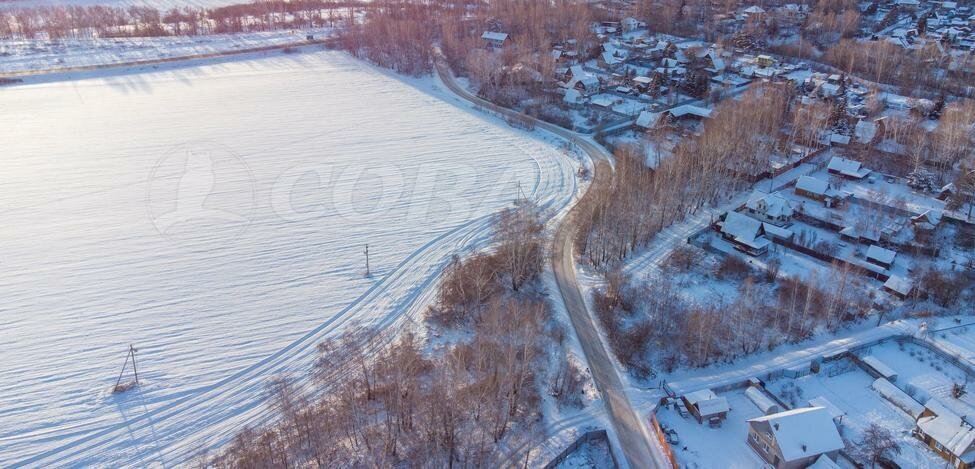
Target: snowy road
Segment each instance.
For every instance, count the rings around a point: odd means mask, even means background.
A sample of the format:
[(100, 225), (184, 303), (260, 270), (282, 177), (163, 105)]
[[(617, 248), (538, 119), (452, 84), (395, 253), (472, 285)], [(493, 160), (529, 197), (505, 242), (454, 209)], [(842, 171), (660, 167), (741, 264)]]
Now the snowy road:
[[(0, 247), (0, 296), (0, 436), (0, 466), (171, 466), (184, 463), (206, 448), (218, 447), (245, 424), (260, 424), (270, 417), (262, 402), (264, 387), (271, 377), (306, 372), (318, 342), (354, 325), (396, 332), (425, 308), (442, 268), (452, 255), (487, 245), (492, 214), (509, 204), (521, 188), (552, 214), (566, 208), (575, 197), (577, 163), (548, 142), (446, 102), (430, 80), (403, 80), (336, 52), (317, 52), (135, 73), (112, 69), (83, 79), (0, 88), (0, 138), (5, 144), (5, 169), (0, 175)], [(110, 394), (129, 342), (138, 347), (141, 387), (124, 395)], [(364, 279), (363, 245), (369, 243), (373, 276)]]
[[(662, 468), (670, 466), (656, 440), (651, 437), (639, 412), (635, 410), (626, 393), (626, 389), (600, 336), (583, 298), (576, 274), (573, 244), (577, 227), (574, 222), (577, 213), (585, 206), (587, 199), (584, 195), (559, 225), (553, 243), (552, 257), (553, 268), (560, 291), (571, 321), (582, 346), (593, 377), (614, 427), (616, 439), (629, 466), (633, 468), (654, 467)], [(592, 159), (595, 166), (593, 183), (590, 187), (609, 183), (612, 176), (611, 157), (605, 149), (587, 138), (550, 123), (532, 119), (538, 127), (562, 137), (583, 149)], [(513, 115), (525, 116), (474, 96), (457, 83), (445, 62), (441, 60), (436, 63), (440, 78), (454, 93), (475, 104), (506, 116)]]

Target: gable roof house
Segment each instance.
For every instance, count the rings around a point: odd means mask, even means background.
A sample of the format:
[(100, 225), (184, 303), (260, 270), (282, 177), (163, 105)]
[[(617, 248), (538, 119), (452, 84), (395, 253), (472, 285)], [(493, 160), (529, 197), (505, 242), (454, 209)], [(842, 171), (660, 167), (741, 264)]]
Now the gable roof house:
[(636, 19), (632, 17), (628, 17), (621, 20), (621, 25), (624, 31), (627, 32), (645, 28), (648, 26), (645, 22)]
[(746, 17), (761, 17), (765, 15), (766, 11), (761, 7), (757, 5), (753, 5), (744, 9), (741, 13)]
[(854, 135), (858, 143), (865, 145), (876, 144), (884, 133), (885, 125), (885, 116), (874, 120), (862, 119), (857, 122), (854, 129)]
[(747, 421), (749, 428), (748, 443), (761, 458), (777, 469), (805, 468), (816, 462), (823, 455), (833, 459), (845, 446), (829, 413), (825, 407), (805, 407), (755, 418)]
[(888, 269), (893, 265), (897, 253), (893, 251), (872, 244), (868, 249), (866, 255), (866, 260), (875, 265)]
[(726, 214), (724, 219), (718, 223), (719, 230), (723, 238), (729, 241), (739, 250), (751, 255), (759, 255), (765, 253), (772, 242), (765, 236), (766, 232), (765, 227), (760, 221), (738, 212), (731, 211)]
[(642, 129), (647, 130), (656, 127), (660, 119), (662, 113), (658, 112), (654, 112), (643, 110), (639, 115), (635, 122), (635, 126)]
[(507, 33), (487, 31), (482, 34), (481, 38), (484, 42), (486, 47), (489, 49), (497, 50), (503, 48), (505, 44), (509, 37)]
[(581, 65), (574, 65), (568, 69), (567, 75), (568, 78), (565, 84), (566, 88), (579, 90), (585, 93), (590, 94), (597, 92), (599, 89), (600, 84), (599, 80), (596, 76), (585, 71)]
[(831, 187), (828, 181), (810, 176), (801, 176), (797, 181), (794, 190), (795, 194), (815, 200), (822, 201), (827, 207), (831, 207), (835, 205), (847, 195), (838, 191)]
[(564, 103), (571, 107), (577, 107), (582, 105), (584, 100), (582, 94), (579, 90), (572, 88), (565, 90), (565, 94), (563, 98)]
[(769, 194), (756, 190), (750, 196), (745, 205), (745, 210), (751, 215), (759, 220), (781, 226), (788, 224), (790, 222), (794, 212), (788, 200), (778, 192)]
[(962, 417), (957, 415), (935, 399), (929, 399), (917, 420), (914, 435), (926, 444), (935, 452), (947, 461), (954, 467), (960, 469), (967, 469), (975, 467), (975, 428)]
[(719, 74), (725, 71), (727, 67), (725, 61), (715, 49), (711, 48), (701, 53), (697, 56), (704, 62), (704, 70), (712, 74)]
[(704, 389), (683, 395), (681, 398), (689, 412), (702, 424), (706, 419), (711, 426), (720, 426), (721, 421), (725, 419), (730, 408), (726, 398), (717, 396), (711, 389)]
[(871, 171), (868, 169), (864, 168), (860, 162), (836, 156), (833, 156), (828, 163), (827, 169), (829, 173), (851, 179), (862, 179), (868, 175)]
[(621, 55), (621, 53), (614, 49), (607, 49), (600, 54), (597, 59), (597, 64), (602, 68), (609, 70), (614, 70), (624, 63), (624, 59)]

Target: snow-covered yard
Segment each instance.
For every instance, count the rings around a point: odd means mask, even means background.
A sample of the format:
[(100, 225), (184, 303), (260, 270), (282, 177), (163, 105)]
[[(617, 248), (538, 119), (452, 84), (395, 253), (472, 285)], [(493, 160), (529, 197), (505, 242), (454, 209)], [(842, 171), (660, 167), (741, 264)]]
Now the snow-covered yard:
[(859, 441), (863, 432), (870, 424), (875, 423), (891, 431), (896, 437), (901, 446), (902, 453), (893, 459), (903, 467), (932, 468), (943, 467), (944, 461), (932, 452), (926, 449), (923, 443), (910, 435), (914, 425), (914, 419), (871, 388), (874, 378), (848, 361), (826, 366), (821, 373), (802, 377), (797, 379), (781, 378), (769, 384), (769, 389), (789, 405), (796, 407), (807, 407), (812, 399), (823, 397), (845, 415), (838, 419), (838, 429), (850, 448), (850, 444)]
[[(0, 465), (73, 466), (172, 466), (184, 463), (201, 449), (222, 443), (245, 423), (260, 423), (268, 414), (261, 400), (268, 379), (307, 369), (320, 340), (358, 323), (397, 331), (423, 310), (441, 269), (451, 257), (485, 245), (492, 215), (523, 192), (551, 213), (566, 207), (577, 191), (577, 162), (546, 140), (502, 125), (499, 120), (444, 101), (436, 81), (401, 79), (336, 52), (315, 52), (197, 66), (163, 66), (150, 74), (123, 70), (75, 74), (87, 78), (0, 88), (0, 141), (4, 141), (4, 169), (0, 174), (2, 262), (0, 332)], [(141, 386), (121, 396), (110, 393), (130, 343), (137, 348)], [(364, 278), (367, 243), (372, 277)]]
[(747, 444), (748, 428), (747, 420), (764, 415), (748, 398), (742, 389), (722, 394), (728, 400), (731, 410), (720, 428), (712, 428), (705, 424), (700, 424), (691, 416), (684, 418), (671, 408), (661, 408), (656, 412), (661, 425), (676, 430), (680, 443), (670, 445), (682, 467), (693, 468), (749, 468), (762, 467), (764, 462)]
[(895, 342), (888, 342), (871, 348), (870, 353), (891, 368), (897, 373), (896, 385), (922, 403), (933, 397), (959, 415), (975, 415), (975, 396), (969, 393), (957, 398), (953, 396), (952, 389), (954, 384), (964, 385), (967, 390), (971, 390), (969, 377), (964, 371), (929, 349), (910, 343), (899, 344)]

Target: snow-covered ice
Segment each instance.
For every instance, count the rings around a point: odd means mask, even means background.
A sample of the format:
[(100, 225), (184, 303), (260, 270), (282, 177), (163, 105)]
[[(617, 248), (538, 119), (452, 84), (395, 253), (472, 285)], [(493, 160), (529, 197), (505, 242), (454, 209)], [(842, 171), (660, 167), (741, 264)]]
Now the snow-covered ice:
[[(129, 465), (177, 465), (207, 446), (219, 445), (244, 423), (258, 423), (268, 416), (260, 397), (269, 378), (306, 369), (320, 340), (356, 323), (395, 329), (420, 313), (442, 266), (455, 254), (486, 245), (491, 216), (523, 191), (552, 213), (564, 208), (577, 193), (576, 162), (544, 139), (504, 126), (499, 119), (445, 101), (435, 81), (402, 79), (336, 52), (315, 52), (185, 67), (173, 66), (146, 73), (115, 70), (81, 74), (85, 79), (64, 82), (48, 76), (43, 82), (0, 88), (4, 170), (0, 174), (0, 266), (0, 466)], [(121, 396), (110, 393), (130, 343), (137, 347), (142, 386)], [(364, 244), (368, 244), (373, 278), (364, 278)]]

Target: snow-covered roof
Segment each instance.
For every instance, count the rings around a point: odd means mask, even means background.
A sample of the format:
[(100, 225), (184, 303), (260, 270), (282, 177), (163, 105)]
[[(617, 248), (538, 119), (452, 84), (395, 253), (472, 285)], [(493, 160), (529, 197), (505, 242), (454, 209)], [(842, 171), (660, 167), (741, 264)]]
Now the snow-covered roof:
[(762, 225), (764, 230), (766, 234), (774, 238), (787, 239), (791, 239), (794, 234), (791, 230), (768, 223), (763, 223)]
[(747, 208), (763, 213), (770, 217), (788, 217), (793, 215), (793, 210), (788, 200), (779, 193), (768, 194), (759, 190), (755, 190), (749, 197), (746, 203)]
[(914, 399), (884, 378), (878, 378), (872, 383), (871, 387), (889, 401), (899, 408), (905, 411), (912, 417), (916, 419), (924, 411), (924, 406), (919, 403)]
[(767, 12), (764, 9), (757, 5), (753, 5), (743, 10), (745, 12), (743, 13), (752, 14), (763, 14)]
[(762, 236), (762, 223), (759, 221), (738, 212), (730, 211), (720, 226), (722, 233), (732, 238), (737, 242), (756, 249), (760, 249), (769, 245), (770, 241)]
[(887, 289), (895, 292), (903, 296), (909, 295), (913, 289), (913, 284), (906, 278), (896, 275), (891, 275), (883, 285)]
[(604, 107), (610, 107), (616, 104), (616, 100), (610, 96), (606, 95), (599, 95), (592, 97), (590, 102), (595, 106)]
[(880, 240), (880, 234), (878, 229), (874, 227), (866, 227), (858, 228), (855, 226), (847, 226), (840, 230), (839, 234), (856, 239), (862, 239), (876, 242)]
[(926, 434), (936, 441), (954, 455), (961, 456), (968, 452), (975, 440), (975, 429), (956, 414), (951, 411), (936, 399), (930, 399), (924, 406), (935, 415), (918, 418), (917, 426)]
[(689, 393), (685, 394), (683, 397), (687, 402), (693, 405), (699, 402), (717, 398), (718, 396), (710, 389), (701, 389), (703, 390), (696, 391)]
[(613, 52), (609, 51), (604, 51), (601, 55), (602, 60), (608, 65), (615, 65), (621, 63), (622, 61), (621, 59), (615, 56)]
[(844, 448), (844, 444), (828, 411), (823, 407), (806, 407), (755, 418), (747, 421), (752, 422), (767, 422), (785, 461), (793, 461), (815, 455), (826, 453)]
[(877, 130), (877, 126), (876, 122), (870, 121), (862, 118), (856, 125), (854, 130), (854, 134), (859, 142), (865, 144), (870, 143), (875, 137)]
[(508, 33), (495, 32), (487, 31), (482, 34), (481, 39), (502, 42), (508, 39)]
[(587, 72), (583, 69), (581, 65), (574, 65), (569, 68), (569, 72), (573, 78), (565, 85), (569, 88), (574, 88), (577, 83), (582, 83), (587, 90), (592, 90), (598, 87), (599, 83), (598, 78), (594, 75)]
[(689, 104), (684, 105), (678, 106), (673, 108), (668, 111), (671, 115), (678, 118), (688, 114), (704, 118), (709, 118), (713, 110), (706, 108)]
[(636, 126), (647, 129), (652, 127), (657, 121), (661, 113), (657, 113), (644, 110), (641, 112), (636, 121)]
[(846, 414), (842, 410), (830, 401), (825, 396), (818, 396), (808, 401), (810, 407), (824, 407), (833, 420), (841, 417)]
[(714, 49), (710, 49), (702, 56), (709, 57), (711, 61), (713, 66), (711, 69), (717, 72), (721, 72), (725, 70), (726, 66), (724, 61)]
[(829, 183), (827, 181), (810, 176), (801, 176), (796, 183), (796, 189), (820, 195), (826, 195), (829, 189)]
[(721, 396), (715, 398), (697, 402), (696, 405), (699, 413), (702, 417), (706, 417), (728, 412), (730, 410), (730, 406), (726, 398)]
[(570, 88), (566, 90), (565, 97), (564, 95), (563, 101), (570, 104), (577, 104), (581, 102), (582, 96), (581, 92), (575, 89)]
[(850, 136), (834, 132), (830, 134), (830, 144), (848, 145), (851, 139)]
[(753, 386), (749, 386), (745, 391), (746, 395), (752, 403), (753, 403), (766, 415), (779, 412), (781, 411), (781, 407), (770, 397), (761, 390)]
[(868, 249), (866, 255), (866, 259), (874, 260), (884, 264), (892, 264), (896, 256), (896, 252), (872, 244)]
[(872, 355), (867, 355), (860, 358), (863, 362), (872, 368), (883, 377), (889, 380), (896, 379), (897, 373), (880, 359)]
[[(833, 156), (828, 163), (827, 169), (830, 171), (839, 173), (843, 175), (860, 179), (871, 173), (869, 169), (863, 168), (860, 162), (836, 156)], [(850, 140), (847, 136), (847, 142)]]
[(806, 469), (840, 469), (840, 466), (826, 455), (824, 454), (819, 457), (819, 458), (811, 465)]
[(836, 96), (839, 92), (839, 85), (831, 83), (823, 83), (820, 85), (820, 89), (824, 95), (829, 96)]
[(915, 223), (925, 223), (929, 224), (933, 227), (938, 225), (942, 218), (942, 212), (938, 210), (929, 209), (916, 216), (912, 217), (912, 221)]
[(637, 76), (632, 79), (635, 83), (637, 83), (646, 85), (651, 84), (652, 80), (650, 77), (644, 76)]

